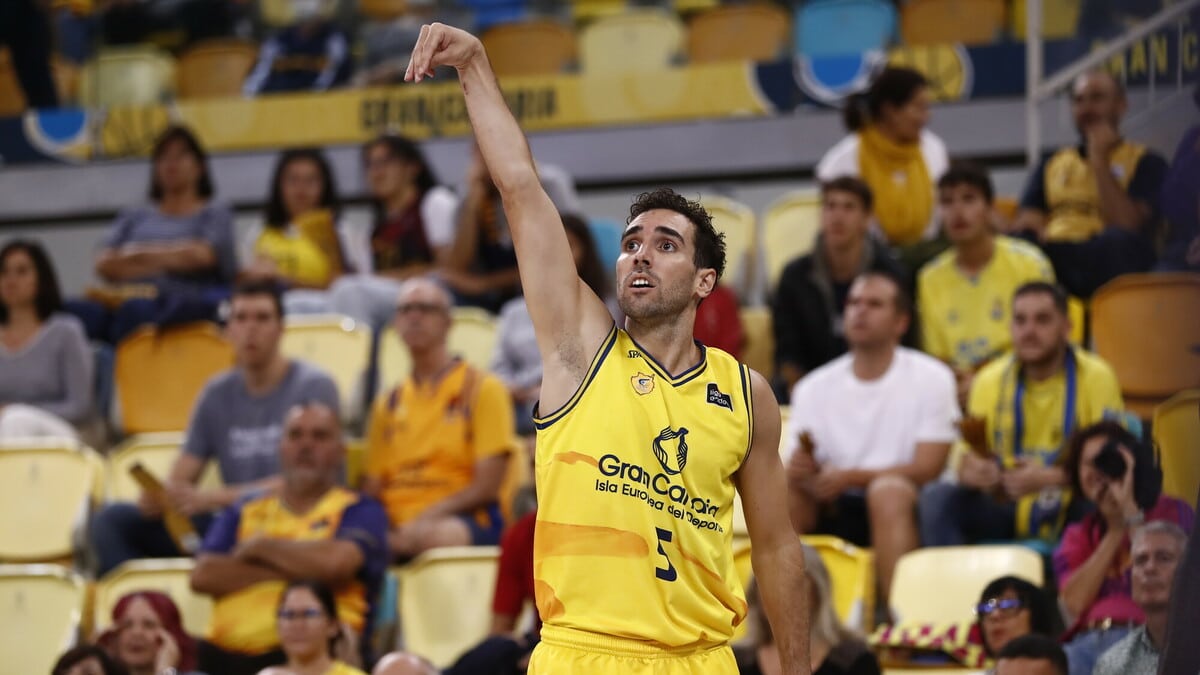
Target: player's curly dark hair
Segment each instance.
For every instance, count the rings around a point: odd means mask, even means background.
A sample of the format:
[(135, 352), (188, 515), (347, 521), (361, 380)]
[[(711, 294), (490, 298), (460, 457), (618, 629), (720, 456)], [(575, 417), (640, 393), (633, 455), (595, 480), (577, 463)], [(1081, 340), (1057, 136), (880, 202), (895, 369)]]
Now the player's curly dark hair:
[(641, 215), (649, 211), (661, 209), (676, 212), (688, 219), (694, 225), (694, 263), (697, 268), (708, 268), (715, 269), (718, 281), (724, 273), (726, 262), (726, 249), (724, 233), (717, 231), (713, 225), (711, 216), (699, 202), (690, 200), (668, 188), (659, 188), (655, 190), (639, 194), (630, 207), (630, 214), (626, 222), (628, 224)]

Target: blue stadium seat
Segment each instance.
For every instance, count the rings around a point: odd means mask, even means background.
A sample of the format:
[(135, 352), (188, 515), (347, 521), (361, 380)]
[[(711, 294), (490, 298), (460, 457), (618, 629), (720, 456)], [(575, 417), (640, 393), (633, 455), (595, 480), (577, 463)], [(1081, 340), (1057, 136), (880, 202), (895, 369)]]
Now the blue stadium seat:
[(612, 274), (615, 268), (616, 262), (620, 254), (620, 240), (624, 229), (617, 221), (601, 219), (593, 219), (588, 222), (589, 229), (596, 244), (597, 252), (607, 273)]
[(795, 24), (795, 43), (798, 54), (809, 56), (829, 56), (854, 54), (887, 47), (893, 39), (897, 23), (896, 10), (891, 3), (880, 0), (813, 0), (800, 8), (797, 12)]
[(526, 17), (527, 9), (525, 0), (462, 0), (461, 5), (473, 11), (475, 16), (475, 29), (478, 34), (495, 25), (517, 21)]

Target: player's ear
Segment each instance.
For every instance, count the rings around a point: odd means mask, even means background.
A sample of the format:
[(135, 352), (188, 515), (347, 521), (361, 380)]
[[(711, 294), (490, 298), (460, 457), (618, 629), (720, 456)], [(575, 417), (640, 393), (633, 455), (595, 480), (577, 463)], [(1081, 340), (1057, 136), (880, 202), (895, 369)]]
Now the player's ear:
[(697, 273), (696, 291), (702, 299), (708, 297), (713, 291), (717, 283), (717, 277), (715, 269), (709, 268), (700, 268)]

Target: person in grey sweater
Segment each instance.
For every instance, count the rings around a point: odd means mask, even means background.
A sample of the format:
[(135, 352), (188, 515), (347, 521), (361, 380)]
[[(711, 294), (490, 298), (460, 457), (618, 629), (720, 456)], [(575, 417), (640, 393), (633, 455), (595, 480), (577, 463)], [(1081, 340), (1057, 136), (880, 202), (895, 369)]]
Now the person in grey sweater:
[[(298, 404), (319, 403), (338, 413), (340, 396), (330, 376), (311, 365), (285, 357), (280, 350), (284, 323), (280, 289), (270, 284), (246, 283), (234, 289), (227, 332), (235, 350), (236, 367), (213, 377), (202, 392), (192, 413), (181, 452), (164, 481), (169, 505), (190, 517), (199, 534), (203, 535), (215, 513), (248, 496), (277, 489), (280, 484), (278, 451), (286, 411)], [(101, 576), (128, 559), (183, 555), (169, 536), (161, 519), (162, 505), (144, 494), (138, 503), (116, 503), (106, 506), (93, 521), (91, 536)], [(214, 489), (198, 486), (202, 474), (209, 461), (217, 462), (223, 485)]]
[(48, 256), (40, 245), (31, 241), (15, 240), (0, 248), (0, 441), (28, 437), (78, 438), (76, 429), (93, 415), (93, 359), (82, 326), (76, 318), (61, 313), (62, 303), (56, 276)]

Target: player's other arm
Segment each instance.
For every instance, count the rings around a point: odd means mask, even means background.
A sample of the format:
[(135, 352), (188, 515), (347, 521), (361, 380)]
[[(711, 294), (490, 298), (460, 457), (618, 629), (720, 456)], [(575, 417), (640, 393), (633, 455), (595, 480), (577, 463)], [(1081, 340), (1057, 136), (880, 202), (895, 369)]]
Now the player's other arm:
[(546, 368), (542, 394), (543, 409), (552, 410), (568, 400), (584, 376), (589, 363), (611, 327), (612, 320), (604, 304), (578, 277), (569, 245), (558, 212), (541, 185), (527, 141), (507, 106), (480, 40), (464, 31), (436, 23), (423, 26), (405, 79), (418, 81), (439, 65), (456, 67), (476, 141), (492, 178), (501, 195), (518, 258), (521, 280), (543, 360), (552, 367)]
[(803, 553), (789, 519), (785, 473), (778, 454), (781, 421), (778, 405), (766, 380), (756, 372), (751, 371), (751, 389), (754, 405), (754, 432), (749, 454), (734, 480), (739, 492), (751, 541), (752, 567), (760, 588), (762, 601), (779, 649), (782, 671), (787, 675), (808, 675), (810, 671), (809, 650), (809, 610)]

